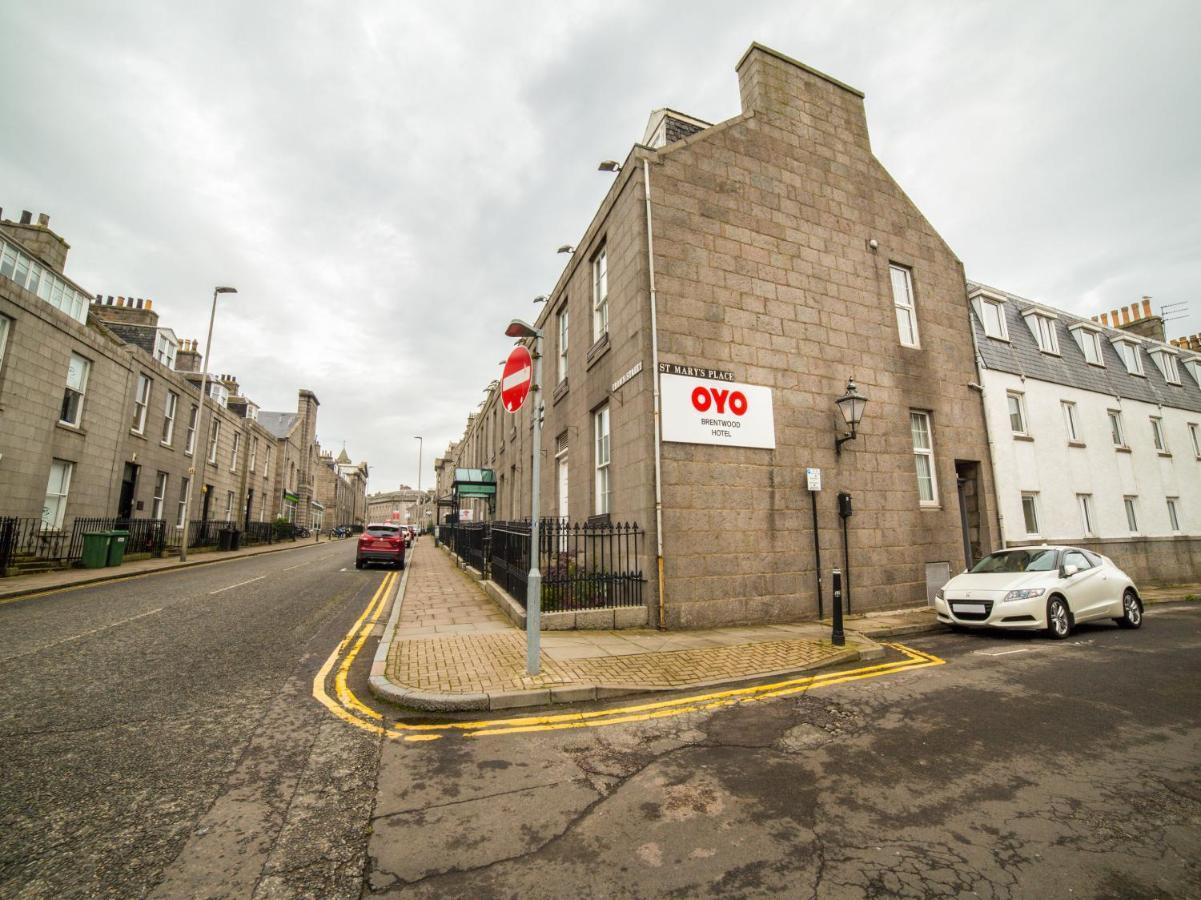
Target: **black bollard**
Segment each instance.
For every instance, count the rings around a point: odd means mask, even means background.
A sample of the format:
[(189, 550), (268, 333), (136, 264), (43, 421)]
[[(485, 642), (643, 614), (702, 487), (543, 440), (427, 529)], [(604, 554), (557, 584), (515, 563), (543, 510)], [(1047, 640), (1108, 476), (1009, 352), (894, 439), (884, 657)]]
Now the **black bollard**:
[(840, 647), (845, 645), (845, 636), (843, 626), (842, 571), (836, 567), (832, 573), (833, 598), (832, 619), (832, 644)]

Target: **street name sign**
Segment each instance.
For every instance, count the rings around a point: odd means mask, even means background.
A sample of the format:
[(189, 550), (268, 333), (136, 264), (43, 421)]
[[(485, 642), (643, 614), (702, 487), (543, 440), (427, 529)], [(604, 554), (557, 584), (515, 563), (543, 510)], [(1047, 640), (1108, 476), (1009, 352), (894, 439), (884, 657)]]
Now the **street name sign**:
[(511, 413), (517, 412), (523, 405), (531, 387), (533, 366), (531, 354), (524, 346), (517, 346), (512, 351), (506, 361), (501, 380), (501, 398), (504, 408)]
[(711, 379), (669, 374), (661, 374), (662, 440), (671, 442), (774, 449), (775, 443), (772, 393), (770, 387), (732, 382), (716, 382)]

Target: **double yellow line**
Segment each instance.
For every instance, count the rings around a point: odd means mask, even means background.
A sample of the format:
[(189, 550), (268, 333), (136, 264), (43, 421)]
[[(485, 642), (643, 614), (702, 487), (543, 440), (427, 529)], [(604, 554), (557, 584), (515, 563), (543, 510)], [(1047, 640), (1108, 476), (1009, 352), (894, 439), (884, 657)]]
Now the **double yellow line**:
[[(885, 644), (903, 655), (900, 660), (852, 669), (798, 677), (772, 683), (600, 710), (468, 721), (449, 721), (423, 724), (385, 723), (382, 715), (359, 701), (347, 684), (346, 676), (372, 629), (379, 619), (398, 576), (391, 572), (384, 580), (362, 615), (322, 667), (313, 681), (313, 696), (338, 717), (359, 728), (394, 739), (412, 742), (436, 740), (448, 734), (457, 733), (467, 737), (478, 737), (551, 731), (634, 723), (717, 709), (739, 703), (772, 700), (816, 689), (944, 664), (943, 659), (900, 644)], [(337, 664), (334, 686), (336, 701), (325, 692), (325, 682)]]

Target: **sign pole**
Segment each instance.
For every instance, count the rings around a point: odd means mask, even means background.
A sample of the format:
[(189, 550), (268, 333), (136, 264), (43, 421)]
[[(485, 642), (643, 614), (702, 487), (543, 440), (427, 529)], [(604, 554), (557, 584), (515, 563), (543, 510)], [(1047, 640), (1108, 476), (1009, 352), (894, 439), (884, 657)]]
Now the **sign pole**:
[(819, 620), (824, 617), (823, 604), (823, 589), (818, 526), (817, 495), (819, 491), (810, 489), (812, 512), (815, 559), (815, 568), (817, 584), (817, 607)]
[(539, 517), (542, 397), (541, 392), (541, 346), (542, 334), (540, 330), (535, 335), (533, 362), (533, 382), (530, 389), (534, 395), (532, 408), (533, 422), (532, 461), (531, 470), (532, 474), (530, 568), (527, 579), (526, 614), (527, 646), (527, 670), (530, 675), (537, 675), (540, 671), (540, 616), (541, 608), (540, 537)]

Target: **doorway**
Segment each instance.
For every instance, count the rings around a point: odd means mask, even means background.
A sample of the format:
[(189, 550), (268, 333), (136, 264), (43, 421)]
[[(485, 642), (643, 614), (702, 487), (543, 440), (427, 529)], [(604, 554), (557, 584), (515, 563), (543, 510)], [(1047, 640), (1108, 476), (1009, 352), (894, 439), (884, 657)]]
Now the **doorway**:
[(117, 513), (118, 519), (129, 520), (132, 516), (137, 482), (140, 466), (134, 463), (125, 462)]
[(958, 460), (955, 463), (962, 535), (966, 568), (970, 568), (987, 553), (982, 545), (981, 512), (981, 503), (979, 479), (979, 462)]
[(247, 493), (244, 520), (244, 528), (248, 529), (252, 519), (252, 515), (254, 495), (254, 489), (250, 488)]

